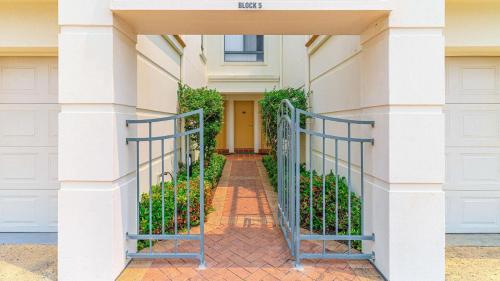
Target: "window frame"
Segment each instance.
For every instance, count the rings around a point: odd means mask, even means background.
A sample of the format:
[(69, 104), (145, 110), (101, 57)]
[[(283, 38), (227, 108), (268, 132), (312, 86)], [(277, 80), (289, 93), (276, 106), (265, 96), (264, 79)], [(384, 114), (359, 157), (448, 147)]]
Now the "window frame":
[[(228, 64), (234, 63), (238, 64), (239, 63), (260, 64), (264, 63), (265, 61), (265, 36), (263, 35), (254, 35), (257, 36), (262, 36), (262, 51), (226, 51), (226, 36), (228, 35), (223, 35), (223, 59), (224, 63), (230, 63)], [(236, 54), (245, 55), (251, 55), (255, 54), (257, 59), (259, 54), (263, 58), (260, 60), (245, 61), (243, 60), (226, 60), (226, 56), (227, 54), (232, 55), (230, 54), (238, 55)], [(245, 48), (245, 42), (247, 33), (239, 36), (243, 36), (243, 48)]]

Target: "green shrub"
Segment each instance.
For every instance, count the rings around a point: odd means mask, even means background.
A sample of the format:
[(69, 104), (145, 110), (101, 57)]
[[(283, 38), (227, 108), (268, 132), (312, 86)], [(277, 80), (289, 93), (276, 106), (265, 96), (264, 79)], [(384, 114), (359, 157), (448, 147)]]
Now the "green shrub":
[[(208, 163), (208, 167), (205, 167), (204, 174), (205, 181), (206, 181), (210, 184), (212, 188), (215, 188), (222, 174), (223, 169), (226, 161), (226, 157), (222, 155), (214, 153), (210, 159), (210, 162)], [(199, 176), (199, 163), (197, 160), (191, 167), (190, 178), (197, 177)], [(178, 180), (187, 180), (187, 174), (186, 167), (182, 166), (179, 171)]]
[[(336, 176), (331, 172), (325, 176), (325, 204), (326, 208), (325, 213), (325, 230), (327, 234), (331, 234), (335, 233), (335, 215), (336, 207), (335, 192)], [(309, 230), (311, 225), (310, 222), (310, 181), (311, 173), (305, 169), (303, 164), (300, 169), (300, 215), (301, 227)], [(322, 233), (323, 206), (322, 181), (322, 176), (313, 171), (312, 178), (313, 214), (312, 227), (314, 232), (318, 233)], [(339, 235), (348, 235), (348, 188), (346, 178), (338, 176), (338, 225)], [(351, 191), (351, 235), (361, 235), (361, 202), (359, 196), (355, 193)], [(263, 162), (273, 186), (277, 189), (277, 162), (271, 156), (263, 157)], [(361, 241), (353, 241), (352, 244), (355, 249), (361, 250)]]
[[(208, 166), (208, 163), (216, 148), (216, 137), (221, 128), (224, 110), (222, 97), (218, 91), (204, 87), (195, 89), (181, 83), (178, 83), (178, 91), (179, 109), (180, 113), (184, 113), (200, 109), (203, 109), (204, 115), (204, 147), (206, 166)], [(198, 128), (199, 126), (199, 120), (198, 116), (192, 116), (185, 118), (185, 129), (186, 131)], [(195, 144), (199, 147), (199, 134), (193, 134), (191, 137)]]
[(278, 180), (277, 173), (277, 162), (273, 157), (269, 155), (265, 155), (262, 159), (264, 165), (266, 169), (267, 170), (271, 185), (272, 185), (275, 191), (277, 191)]
[[(275, 89), (265, 93), (263, 97), (259, 102), (261, 110), (262, 120), (262, 125), (265, 130), (266, 136), (266, 141), (271, 150), (271, 155), (276, 158), (277, 136), (277, 116), (281, 103), (284, 99), (288, 99), (294, 107), (304, 110), (307, 110), (307, 100), (309, 95), (310, 94), (303, 89), (286, 88), (282, 89)], [(305, 116), (301, 121), (301, 126), (305, 126)]]
[[(212, 201), (217, 184), (221, 176), (226, 159), (224, 155), (214, 154), (205, 170), (204, 199), (205, 197), (205, 214), (209, 213)], [(191, 227), (199, 225), (200, 203), (199, 199), (200, 195), (199, 167), (199, 163), (192, 164), (192, 173), (190, 173), (189, 187), (190, 217), (190, 223)], [(187, 172), (185, 167), (181, 167), (177, 179), (177, 203), (178, 214), (177, 219), (178, 229), (179, 233), (187, 228)], [(172, 181), (164, 183), (164, 206), (165, 234), (173, 234), (175, 226), (174, 213), (174, 185)], [(152, 187), (152, 234), (162, 234), (162, 190), (161, 185), (156, 185)], [(140, 213), (140, 234), (149, 234), (149, 193), (142, 193), (139, 205)], [(149, 240), (138, 240), (138, 251), (149, 246)]]
[[(326, 233), (329, 234), (335, 233), (335, 215), (336, 207), (335, 196), (336, 190), (335, 186), (336, 182), (336, 176), (331, 172), (325, 176), (325, 219)], [(312, 228), (314, 232), (322, 232), (323, 207), (322, 180), (322, 176), (313, 171), (312, 176), (313, 215)], [(348, 185), (345, 177), (338, 176), (338, 227), (339, 235), (348, 235), (348, 214), (349, 210), (348, 205)], [(300, 206), (301, 226), (306, 229), (310, 229), (310, 187), (310, 178), (311, 174), (302, 167), (300, 178)], [(361, 235), (361, 202), (356, 193), (351, 192), (351, 235)], [(356, 249), (360, 250), (361, 245), (360, 241), (353, 241), (353, 245)]]

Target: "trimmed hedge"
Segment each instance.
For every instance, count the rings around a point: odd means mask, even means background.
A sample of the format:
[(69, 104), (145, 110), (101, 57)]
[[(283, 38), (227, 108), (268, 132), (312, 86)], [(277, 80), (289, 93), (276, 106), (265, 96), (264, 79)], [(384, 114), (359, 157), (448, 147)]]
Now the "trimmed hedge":
[[(204, 189), (205, 207), (205, 214), (209, 214), (214, 193), (223, 170), (226, 160), (225, 156), (217, 154), (213, 154), (208, 165), (205, 169)], [(200, 203), (199, 198), (200, 194), (199, 177), (199, 163), (197, 162), (192, 165), (189, 183), (190, 190), (189, 199), (191, 212), (190, 213), (190, 222), (191, 228), (200, 224)], [(187, 172), (185, 167), (180, 167), (177, 182), (177, 203), (178, 214), (177, 218), (178, 230), (180, 232), (186, 229), (187, 225)], [(175, 225), (174, 214), (174, 185), (172, 180), (164, 183), (164, 198), (165, 234), (173, 234)], [(162, 190), (161, 185), (152, 186), (152, 234), (162, 234)], [(142, 193), (140, 201), (140, 234), (149, 234), (149, 193)], [(138, 240), (138, 251), (149, 246), (149, 240)]]
[(277, 191), (278, 180), (278, 176), (277, 172), (278, 168), (277, 166), (277, 162), (272, 156), (268, 155), (267, 155), (262, 158), (263, 164), (267, 170), (271, 185), (273, 186), (274, 191)]
[[(325, 217), (326, 233), (331, 234), (335, 233), (335, 213), (336, 207), (335, 192), (336, 176), (331, 172), (325, 176)], [(310, 229), (310, 179), (311, 173), (306, 170), (304, 165), (301, 165), (300, 172), (300, 215), (301, 227), (305, 229)], [(313, 181), (312, 195), (313, 197), (313, 217), (312, 224), (314, 233), (322, 233), (323, 206), (322, 181), (322, 176), (313, 171), (312, 177)], [(346, 178), (338, 176), (338, 185), (338, 219), (339, 235), (348, 235), (348, 188)], [(356, 235), (361, 235), (361, 202), (359, 196), (355, 193), (351, 191), (351, 234)], [(267, 170), (272, 185), (277, 191), (277, 163), (272, 156), (263, 156), (263, 163)], [(352, 241), (353, 248), (361, 251), (361, 241)]]

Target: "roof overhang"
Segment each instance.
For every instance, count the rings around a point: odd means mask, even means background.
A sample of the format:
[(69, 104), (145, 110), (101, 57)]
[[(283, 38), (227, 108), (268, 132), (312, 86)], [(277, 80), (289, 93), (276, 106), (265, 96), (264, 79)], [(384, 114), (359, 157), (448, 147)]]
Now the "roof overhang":
[(261, 8), (252, 9), (238, 8), (240, 4), (246, 2), (230, 0), (196, 1), (191, 0), (175, 1), (141, 0), (113, 0), (111, 6), (113, 13), (126, 22), (139, 34), (340, 34), (359, 34), (379, 18), (387, 16), (390, 12), (386, 1), (283, 1), (273, 1), (249, 2), (262, 4)]

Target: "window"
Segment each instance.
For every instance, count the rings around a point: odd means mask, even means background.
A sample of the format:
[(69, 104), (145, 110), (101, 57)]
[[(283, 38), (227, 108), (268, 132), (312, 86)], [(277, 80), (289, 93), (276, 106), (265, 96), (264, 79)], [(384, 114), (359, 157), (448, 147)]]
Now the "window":
[(227, 62), (260, 62), (264, 61), (264, 35), (224, 35), (224, 60)]

